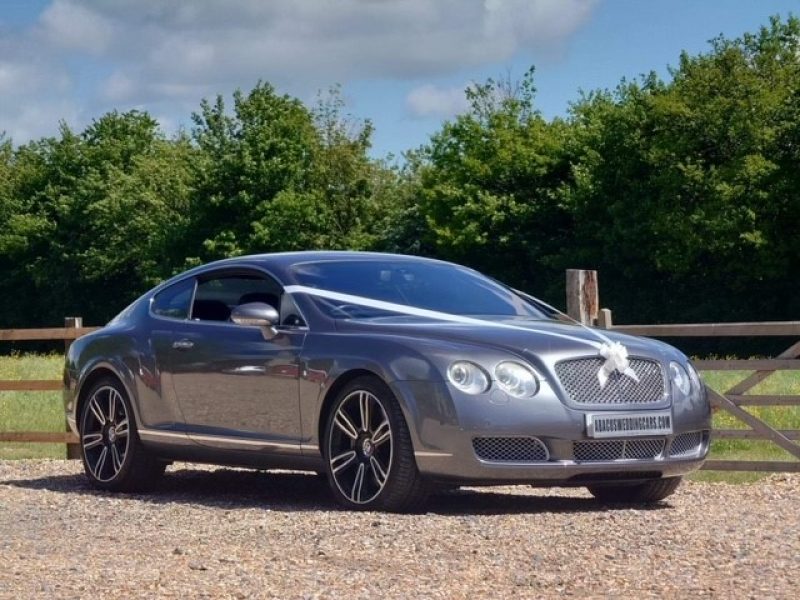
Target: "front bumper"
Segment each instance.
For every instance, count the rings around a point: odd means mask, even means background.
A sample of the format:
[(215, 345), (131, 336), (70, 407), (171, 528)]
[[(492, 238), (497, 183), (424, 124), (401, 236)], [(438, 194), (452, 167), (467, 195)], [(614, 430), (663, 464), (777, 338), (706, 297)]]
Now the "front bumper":
[[(552, 390), (544, 390), (534, 398), (523, 400), (497, 396), (497, 391), (484, 395), (470, 396), (459, 393), (442, 382), (394, 382), (392, 387), (407, 407), (417, 465), (421, 473), (429, 478), (463, 484), (483, 484), (522, 483), (548, 485), (584, 485), (589, 482), (646, 479), (680, 476), (699, 469), (707, 456), (709, 446), (710, 410), (707, 401), (671, 403), (667, 409), (672, 415), (672, 434), (659, 436), (623, 436), (612, 438), (594, 439), (587, 435), (587, 414), (597, 414), (598, 409), (577, 409), (564, 405)], [(475, 439), (501, 440), (516, 439), (534, 440), (547, 449), (537, 460), (516, 460), (513, 455), (499, 460), (488, 460), (476, 450)], [(676, 452), (677, 445), (688, 438), (695, 441), (688, 451)], [(596, 448), (601, 451), (587, 457), (585, 447)], [(648, 409), (632, 409), (627, 410), (648, 414)], [(628, 454), (627, 446), (636, 450)], [(623, 412), (626, 407), (615, 407)]]
[[(625, 458), (610, 460), (594, 460), (560, 459), (551, 455), (544, 460), (534, 461), (513, 461), (481, 460), (475, 453), (471, 436), (465, 436), (463, 449), (450, 453), (416, 452), (416, 459), (419, 471), (431, 479), (477, 485), (486, 484), (519, 483), (547, 485), (580, 485), (600, 481), (626, 481), (681, 476), (699, 469), (705, 460), (708, 450), (708, 432), (701, 432), (702, 443), (693, 453), (679, 457), (670, 457), (671, 438), (665, 438), (662, 451), (657, 457), (643, 459)], [(603, 442), (652, 442), (655, 438), (617, 438)], [(548, 446), (552, 440), (542, 442)], [(566, 445), (563, 440), (559, 440), (560, 445)], [(520, 439), (531, 439), (527, 436)]]

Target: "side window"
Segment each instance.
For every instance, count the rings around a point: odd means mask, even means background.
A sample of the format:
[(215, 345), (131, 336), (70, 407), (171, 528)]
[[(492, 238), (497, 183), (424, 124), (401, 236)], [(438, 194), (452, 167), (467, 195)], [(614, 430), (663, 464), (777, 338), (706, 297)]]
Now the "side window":
[(191, 316), (192, 320), (211, 321), (229, 321), (232, 309), (241, 304), (260, 302), (268, 304), (279, 310), (282, 290), (275, 280), (254, 275), (230, 275), (201, 280), (198, 284), (192, 309)]
[(153, 314), (163, 317), (178, 319), (184, 319), (188, 318), (190, 305), (195, 285), (194, 279), (188, 279), (173, 285), (161, 291), (154, 297), (151, 307)]
[(280, 307), (281, 325), (289, 327), (304, 327), (306, 324), (300, 313), (300, 312), (290, 294), (284, 294), (281, 299), (281, 309)]

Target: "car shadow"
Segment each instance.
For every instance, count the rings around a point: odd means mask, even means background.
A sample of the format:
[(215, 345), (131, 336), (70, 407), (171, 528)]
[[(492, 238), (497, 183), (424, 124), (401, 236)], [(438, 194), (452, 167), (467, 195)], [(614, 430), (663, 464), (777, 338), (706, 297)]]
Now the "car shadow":
[[(332, 498), (327, 482), (323, 477), (311, 473), (260, 471), (220, 468), (214, 470), (182, 468), (168, 471), (152, 491), (134, 494), (106, 492), (93, 488), (83, 474), (45, 476), (33, 478), (0, 480), (0, 486), (5, 485), (34, 490), (44, 490), (67, 494), (134, 499), (155, 504), (169, 504), (182, 503), (222, 508), (226, 510), (256, 508), (288, 512), (344, 510)], [(432, 495), (425, 507), (425, 512), (443, 515), (483, 515), (604, 512), (618, 510), (661, 510), (670, 508), (669, 502), (646, 506), (604, 504), (588, 496), (542, 495), (533, 490), (528, 493), (511, 493), (495, 488), (461, 488)]]

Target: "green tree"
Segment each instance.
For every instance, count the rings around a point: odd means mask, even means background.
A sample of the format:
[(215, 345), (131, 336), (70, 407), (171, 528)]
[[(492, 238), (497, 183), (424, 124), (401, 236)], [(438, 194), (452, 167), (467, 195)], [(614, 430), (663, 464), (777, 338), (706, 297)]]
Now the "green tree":
[(91, 322), (104, 321), (137, 295), (172, 271), (176, 259), (171, 248), (173, 240), (184, 234), (191, 179), (190, 163), (194, 152), (186, 140), (168, 141), (159, 133), (157, 123), (147, 115), (134, 111), (123, 114), (112, 112), (93, 122), (82, 134), (76, 134), (63, 125), (58, 138), (50, 138), (22, 146), (10, 155), (5, 153), (5, 169), (10, 163), (12, 173), (3, 187), (4, 232), (0, 237), (0, 254), (6, 262), (2, 288), (7, 297), (25, 297), (27, 301), (7, 309), (6, 320), (20, 324), (57, 323), (66, 314), (81, 314)]
[(565, 203), (571, 167), (565, 149), (569, 126), (559, 119), (548, 123), (534, 107), (533, 69), (516, 86), (507, 79), (475, 85), (466, 91), (471, 107), (469, 111), (444, 124), (427, 145), (409, 155), (409, 168), (404, 181), (413, 190), (402, 213), (401, 234), (395, 234), (393, 242), (399, 250), (432, 252), (438, 256), (468, 264), (517, 285), (543, 292), (553, 277), (551, 263), (569, 235), (572, 220)]
[(194, 139), (207, 158), (199, 175), (198, 190), (191, 210), (193, 221), (188, 255), (202, 247), (202, 252), (195, 261), (247, 253), (318, 248), (360, 249), (371, 246), (377, 237), (373, 216), (382, 214), (383, 192), (393, 186), (392, 172), (368, 156), (372, 131), (372, 124), (355, 120), (343, 114), (344, 106), (337, 88), (321, 98), (315, 109), (309, 109), (295, 98), (278, 94), (270, 84), (260, 83), (246, 95), (239, 91), (234, 94), (233, 115), (228, 114), (220, 96), (214, 104), (203, 102), (200, 113), (195, 115)]
[(797, 120), (791, 109), (800, 76), (800, 21), (792, 18), (784, 22), (776, 18), (758, 32), (735, 40), (713, 39), (710, 52), (692, 57), (684, 53), (668, 84), (651, 75), (635, 83), (624, 82), (612, 93), (592, 93), (573, 106), (575, 182), (572, 210), (576, 220), (575, 242), (565, 254), (565, 261), (601, 268), (606, 301), (637, 320), (665, 319), (776, 318), (797, 312), (800, 304), (786, 286), (787, 274), (797, 269), (796, 234), (788, 231), (797, 220), (798, 194), (789, 182), (799, 165), (789, 149)]

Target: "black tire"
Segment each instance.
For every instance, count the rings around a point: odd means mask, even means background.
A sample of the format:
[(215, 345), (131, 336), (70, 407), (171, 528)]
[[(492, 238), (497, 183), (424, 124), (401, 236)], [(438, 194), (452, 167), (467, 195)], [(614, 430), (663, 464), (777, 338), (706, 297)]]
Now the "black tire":
[[(353, 380), (340, 391), (326, 416), (323, 444), (327, 479), (336, 500), (345, 507), (356, 510), (382, 510), (392, 512), (419, 512), (427, 500), (429, 489), (427, 482), (421, 477), (416, 464), (409, 430), (398, 402), (388, 386), (378, 378), (365, 376)], [(369, 407), (367, 424), (363, 424), (363, 412), (358, 411), (359, 419), (351, 417), (343, 428), (340, 415), (353, 415), (352, 404), (357, 401), (359, 409), (364, 396)], [(388, 451), (385, 441), (380, 441), (385, 435), (388, 422)], [(348, 433), (353, 428), (357, 434), (355, 438)], [(361, 470), (361, 485), (357, 484), (359, 470)], [(373, 467), (373, 457), (378, 463), (379, 467)], [(386, 474), (381, 485), (381, 474)]]
[(587, 486), (590, 493), (600, 501), (608, 503), (622, 503), (651, 504), (662, 500), (674, 493), (682, 481), (682, 477), (667, 478), (652, 480), (637, 484), (599, 485)]
[(97, 381), (89, 390), (82, 404), (79, 426), (81, 447), (81, 455), (86, 475), (92, 485), (103, 490), (132, 492), (150, 490), (165, 471), (166, 462), (159, 460), (144, 448), (138, 436), (133, 410), (126, 391), (119, 381), (111, 377), (106, 377)]

